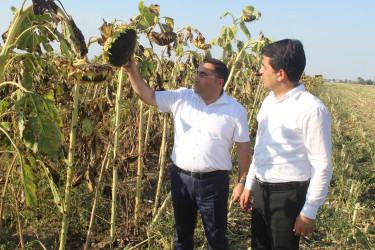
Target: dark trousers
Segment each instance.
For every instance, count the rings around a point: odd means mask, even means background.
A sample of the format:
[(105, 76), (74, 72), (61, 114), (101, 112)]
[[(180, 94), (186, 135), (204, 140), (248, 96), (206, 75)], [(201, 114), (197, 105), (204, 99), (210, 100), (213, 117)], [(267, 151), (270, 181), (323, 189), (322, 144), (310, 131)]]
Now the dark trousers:
[(252, 225), (251, 223), (252, 240), (251, 245), (252, 249), (299, 249), (299, 243), (300, 237), (295, 235), (293, 231), (296, 219), (300, 212), (305, 202), (309, 182), (301, 182), (270, 184), (257, 182), (254, 192), (254, 200), (252, 212)]
[(225, 172), (219, 175), (202, 179), (197, 179), (183, 173), (174, 165), (171, 170), (171, 190), (176, 226), (175, 249), (194, 249), (194, 230), (196, 226), (197, 218), (197, 210), (199, 209), (204, 227), (205, 233), (208, 243), (209, 249), (229, 249), (226, 233), (227, 227), (227, 205), (229, 189), (229, 180), (228, 173)]

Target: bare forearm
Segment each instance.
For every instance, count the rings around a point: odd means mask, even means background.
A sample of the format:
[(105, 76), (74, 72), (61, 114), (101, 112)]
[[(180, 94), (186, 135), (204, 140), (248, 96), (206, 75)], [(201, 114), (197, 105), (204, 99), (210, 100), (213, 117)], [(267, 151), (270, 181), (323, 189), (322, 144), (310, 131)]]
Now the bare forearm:
[(130, 82), (133, 89), (137, 96), (145, 103), (150, 105), (157, 106), (156, 101), (155, 95), (155, 91), (147, 84), (145, 82), (141, 76), (139, 72), (135, 72), (131, 73), (128, 72)]
[(131, 85), (134, 91), (139, 98), (145, 103), (150, 105), (157, 106), (155, 94), (155, 92), (143, 79), (137, 68), (135, 60), (133, 56), (131, 56), (129, 65), (125, 67), (124, 68), (128, 74)]
[(243, 142), (245, 143), (237, 142), (236, 141), (236, 145), (238, 153), (238, 157), (239, 175), (239, 180), (243, 182), (236, 185), (233, 191), (232, 200), (233, 201), (239, 201), (242, 194), (244, 188), (244, 184), (249, 167), (250, 161), (250, 147), (249, 142)]
[(239, 180), (241, 180), (245, 181), (248, 173), (251, 160), (250, 153), (250, 146), (249, 142), (244, 142), (246, 143), (236, 143), (238, 152), (238, 156), (239, 176), (238, 175)]

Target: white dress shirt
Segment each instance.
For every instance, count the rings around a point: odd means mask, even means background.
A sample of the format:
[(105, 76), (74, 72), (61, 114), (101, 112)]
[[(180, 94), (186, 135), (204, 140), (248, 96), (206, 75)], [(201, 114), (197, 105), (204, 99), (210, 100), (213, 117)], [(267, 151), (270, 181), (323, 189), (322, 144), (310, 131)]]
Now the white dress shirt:
[(256, 180), (255, 176), (260, 180), (264, 182), (278, 183), (296, 181), (305, 181), (311, 178), (304, 206), (301, 212), (305, 217), (315, 219), (318, 208), (322, 205), (326, 197), (328, 190), (328, 186), (332, 175), (331, 152), (331, 117), (325, 105), (316, 97), (305, 90), (303, 83), (285, 94), (278, 100), (272, 92), (266, 97), (257, 116), (258, 126), (256, 141), (253, 158), (247, 178), (245, 189), (254, 190)]
[(234, 142), (245, 142), (249, 141), (249, 136), (246, 109), (238, 102), (224, 93), (221, 96), (216, 102), (206, 105), (202, 98), (191, 89), (182, 88), (172, 91), (160, 91), (156, 92), (156, 99), (160, 112), (164, 112), (173, 113), (174, 119), (174, 145), (172, 155), (173, 162), (179, 167), (185, 170), (196, 172), (209, 172), (217, 170), (229, 170), (233, 167), (230, 155), (230, 149)]

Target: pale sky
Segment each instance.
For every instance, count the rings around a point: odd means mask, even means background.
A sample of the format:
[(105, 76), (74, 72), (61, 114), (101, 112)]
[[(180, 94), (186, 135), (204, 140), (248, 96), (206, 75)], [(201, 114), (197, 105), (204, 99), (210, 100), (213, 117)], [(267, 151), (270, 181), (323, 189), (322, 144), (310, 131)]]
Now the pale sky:
[[(287, 38), (299, 39), (304, 44), (307, 60), (305, 72), (309, 75), (322, 74), (325, 79), (355, 80), (359, 77), (366, 79), (375, 80), (375, 17), (373, 13), (375, 9), (375, 0), (237, 0), (191, 0), (187, 1), (157, 0), (152, 1), (144, 0), (145, 5), (156, 4), (160, 5), (160, 15), (173, 18), (175, 23), (175, 29), (181, 28), (188, 25), (199, 30), (208, 41), (218, 37), (223, 26), (232, 26), (232, 18), (228, 16), (220, 19), (221, 15), (228, 11), (236, 18), (241, 14), (246, 5), (251, 5), (262, 14), (261, 19), (247, 25), (252, 37), (257, 37), (261, 31), (266, 37), (276, 40)], [(60, 0), (68, 13), (72, 16), (78, 26), (82, 31), (87, 43), (90, 37), (100, 35), (98, 28), (102, 25), (104, 19), (108, 22), (118, 19), (126, 21), (138, 14), (138, 1), (121, 0)], [(0, 0), (0, 35), (6, 31), (13, 17), (10, 9), (12, 5), (20, 9), (22, 0)], [(89, 56), (100, 55), (101, 46), (94, 45), (89, 48)], [(221, 57), (221, 51), (216, 54), (212, 56)], [(32, 4), (32, 0), (27, 0), (26, 5)], [(245, 37), (240, 35), (239, 39), (245, 41)]]

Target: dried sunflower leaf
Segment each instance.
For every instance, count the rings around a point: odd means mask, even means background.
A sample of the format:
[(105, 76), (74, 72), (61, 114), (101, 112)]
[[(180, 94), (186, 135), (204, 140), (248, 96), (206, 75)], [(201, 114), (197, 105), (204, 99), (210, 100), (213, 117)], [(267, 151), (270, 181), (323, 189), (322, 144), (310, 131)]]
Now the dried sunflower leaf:
[(149, 38), (155, 43), (160, 46), (165, 46), (170, 44), (176, 40), (177, 38), (177, 34), (171, 31), (169, 32), (159, 33), (154, 31), (149, 34)]

